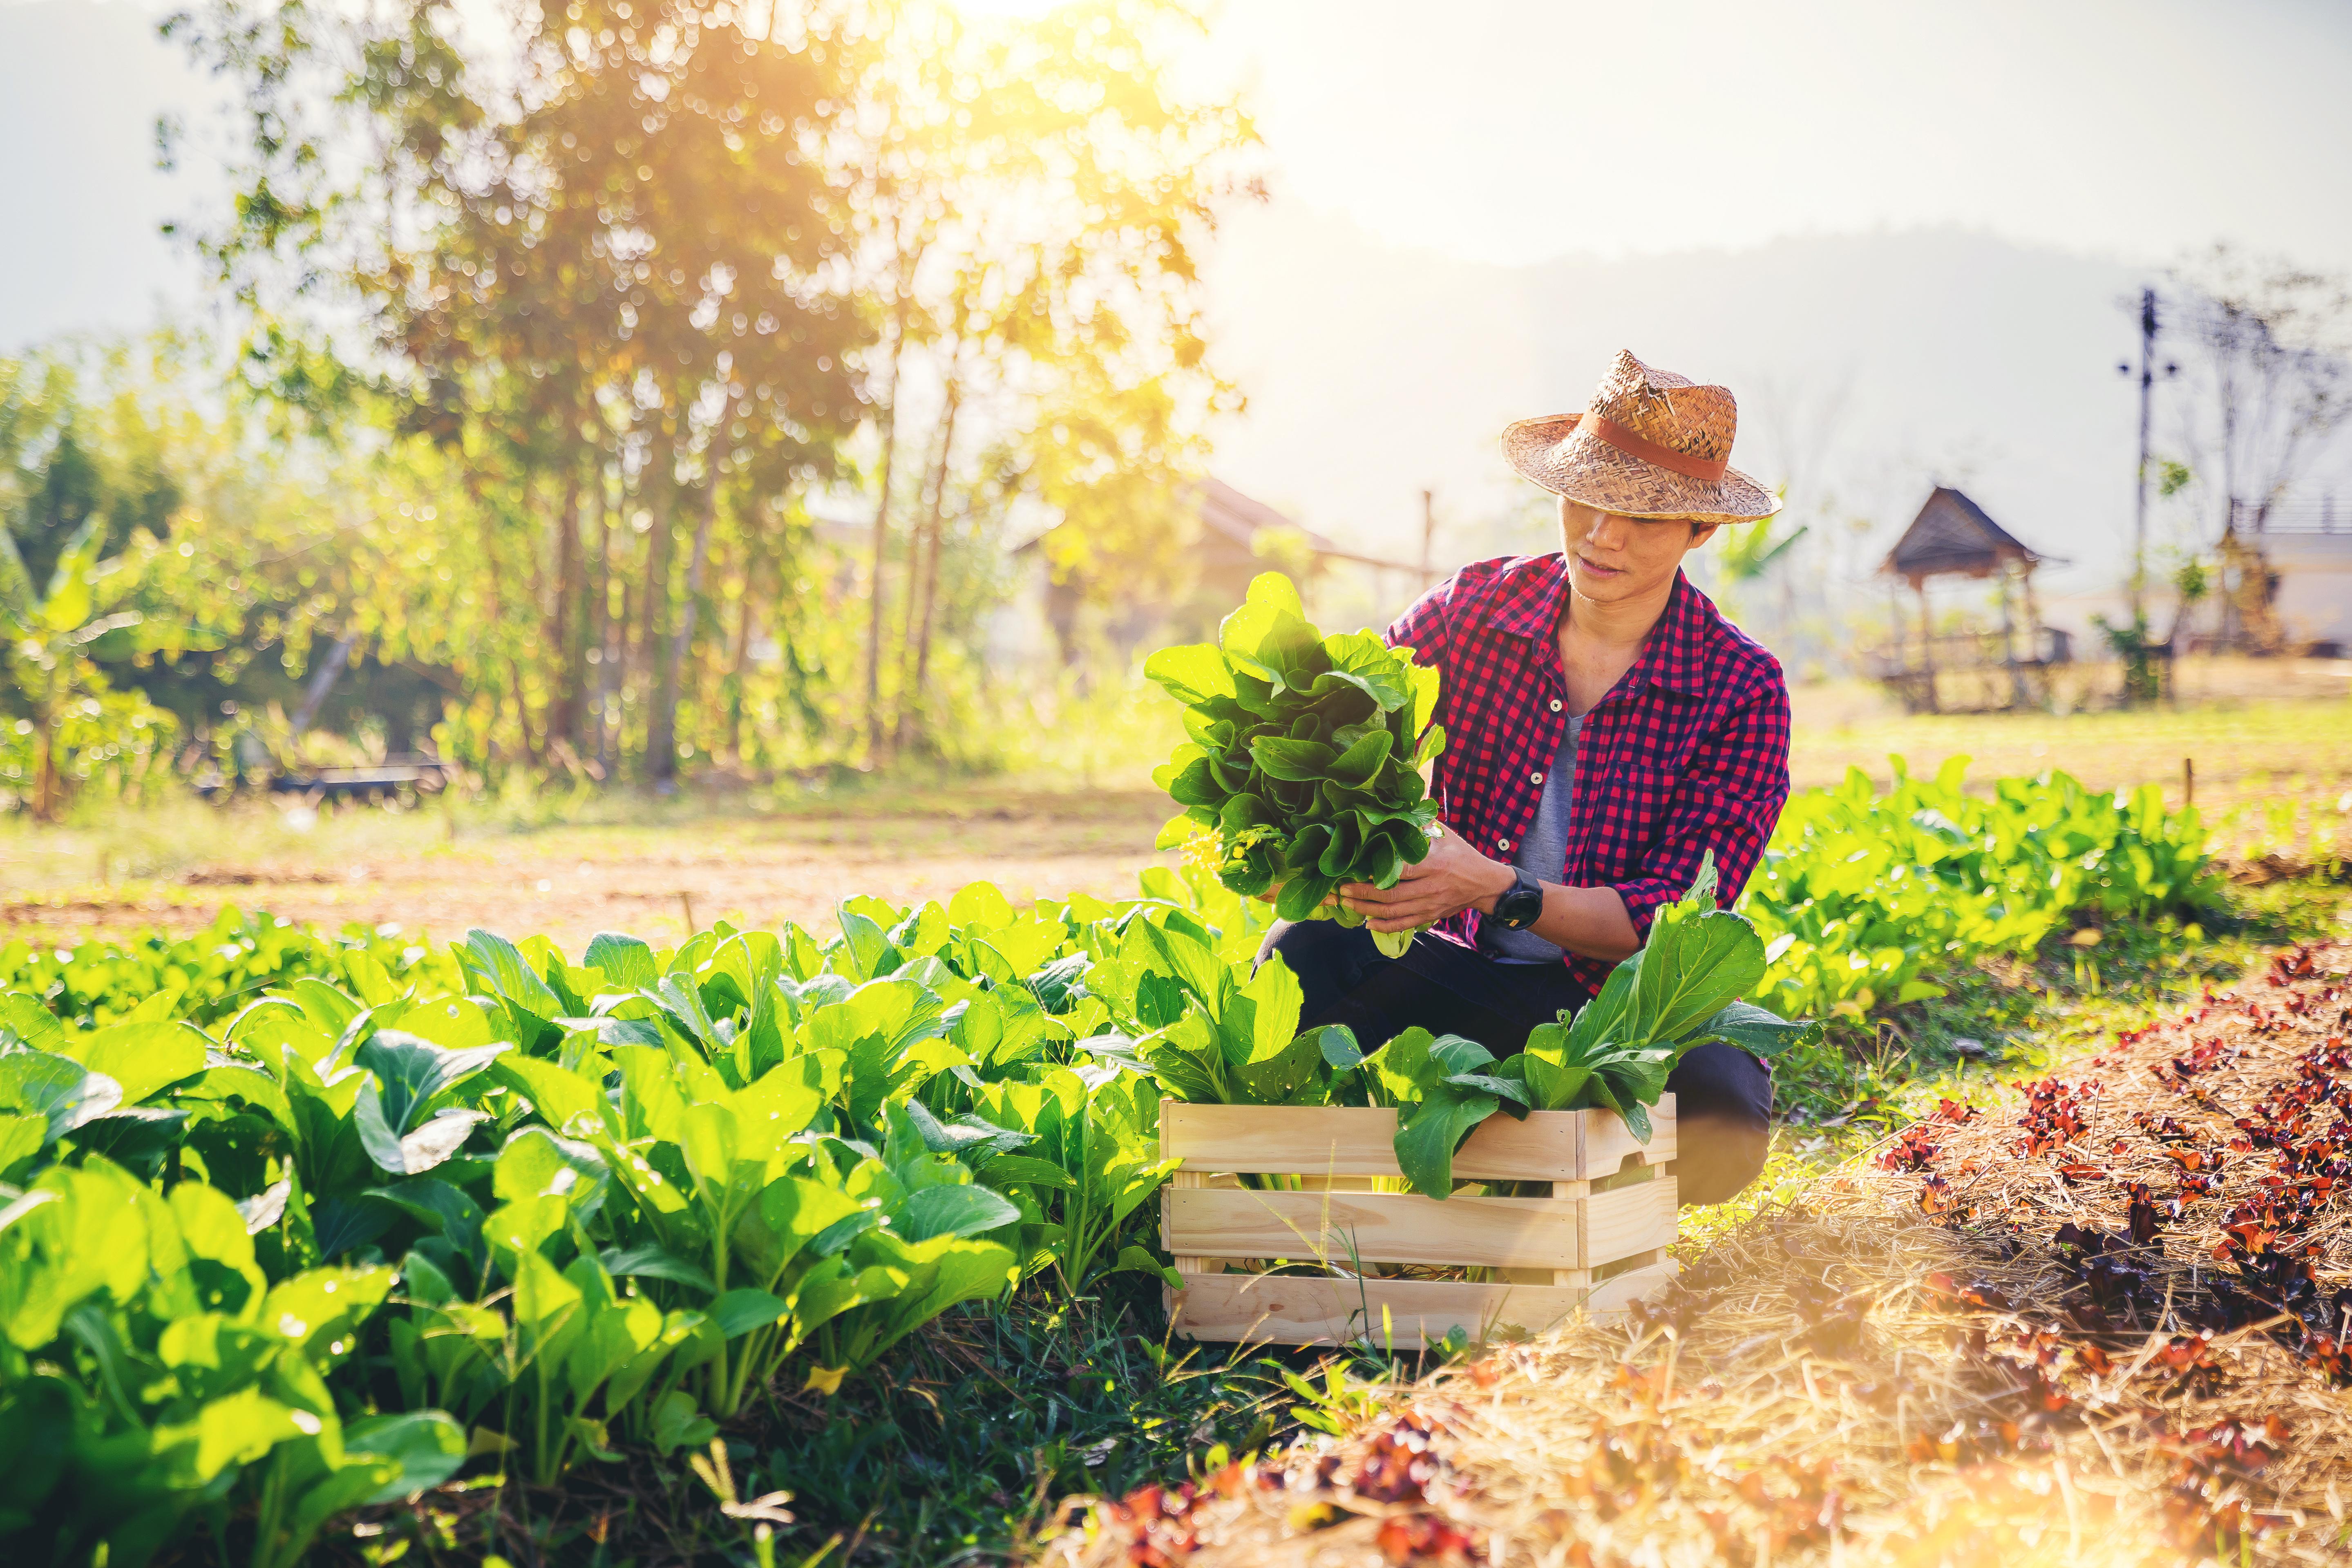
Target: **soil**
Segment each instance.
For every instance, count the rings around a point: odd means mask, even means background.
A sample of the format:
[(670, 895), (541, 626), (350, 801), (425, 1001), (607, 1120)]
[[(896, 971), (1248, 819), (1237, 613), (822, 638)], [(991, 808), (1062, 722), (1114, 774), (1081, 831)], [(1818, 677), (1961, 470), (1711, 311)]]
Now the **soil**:
[(970, 793), (936, 803), (696, 818), (650, 824), (441, 830), (422, 814), (403, 831), (323, 819), (307, 835), (225, 817), (207, 842), (183, 844), (165, 874), (22, 889), (0, 900), (0, 933), (58, 940), (157, 927), (181, 932), (203, 928), (225, 901), (333, 929), (352, 921), (450, 937), (479, 924), (512, 936), (542, 931), (573, 951), (600, 931), (623, 931), (669, 942), (719, 918), (761, 927), (783, 921), (829, 929), (839, 900), (861, 893), (905, 903), (943, 898), (972, 880), (992, 880), (1015, 900), (1084, 892), (1132, 897), (1139, 869), (1156, 861), (1151, 844), (1170, 808), (1158, 795)]

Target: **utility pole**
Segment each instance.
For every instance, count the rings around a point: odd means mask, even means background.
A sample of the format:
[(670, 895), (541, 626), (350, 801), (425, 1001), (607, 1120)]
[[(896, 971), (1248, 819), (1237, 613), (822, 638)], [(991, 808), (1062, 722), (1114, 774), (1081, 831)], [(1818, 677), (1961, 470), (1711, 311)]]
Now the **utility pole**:
[(2140, 338), (2138, 438), (2133, 563), (2129, 587), (2129, 605), (2136, 635), (2145, 637), (2145, 584), (2149, 446), (2153, 375), (2153, 345), (2158, 328), (2157, 297), (2153, 288), (2143, 288), (2139, 314)]

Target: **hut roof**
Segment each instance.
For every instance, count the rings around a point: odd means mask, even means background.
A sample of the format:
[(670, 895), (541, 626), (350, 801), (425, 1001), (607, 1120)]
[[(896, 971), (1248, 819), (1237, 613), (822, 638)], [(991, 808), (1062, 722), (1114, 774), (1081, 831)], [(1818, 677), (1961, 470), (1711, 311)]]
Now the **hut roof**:
[(1954, 488), (1937, 486), (1886, 558), (1882, 571), (1908, 579), (1916, 585), (1928, 577), (1949, 574), (1985, 577), (2005, 563), (2022, 563), (2029, 570), (2047, 559), (2022, 543), (1996, 523), (1978, 504)]

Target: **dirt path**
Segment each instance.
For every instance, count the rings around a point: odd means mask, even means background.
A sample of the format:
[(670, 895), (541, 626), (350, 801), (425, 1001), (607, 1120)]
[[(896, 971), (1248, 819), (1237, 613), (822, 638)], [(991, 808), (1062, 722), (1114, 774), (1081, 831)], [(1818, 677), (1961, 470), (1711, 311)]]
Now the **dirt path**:
[[(570, 947), (607, 928), (675, 939), (687, 918), (826, 923), (838, 899), (858, 892), (911, 902), (983, 879), (1017, 896), (1129, 893), (1171, 805), (1149, 785), (1081, 792), (951, 782), (927, 788), (873, 787), (772, 806), (724, 796), (662, 804), (622, 795), (583, 805), (614, 820), (533, 826), (496, 805), (310, 815), (256, 801), (220, 810), (190, 801), (96, 816), (85, 826), (39, 830), (17, 818), (0, 822), (0, 931), (54, 941), (158, 926), (183, 932), (207, 925), (223, 901), (332, 926), (354, 921), (445, 936), (480, 923), (512, 934), (544, 930)], [(2352, 842), (2352, 702), (2307, 697), (2141, 712), (1906, 719), (1836, 700), (1846, 686), (1800, 689), (1792, 770), (1799, 788), (1837, 782), (1850, 765), (1883, 778), (1891, 752), (1929, 773), (1948, 755), (1972, 755), (1975, 780), (2063, 767), (2096, 787), (2154, 782), (2176, 805), (2188, 792), (2183, 761), (2194, 763), (2197, 798), (2227, 856), (2297, 866)], [(1153, 758), (1104, 759), (1104, 772), (1140, 779)]]
[[(185, 931), (206, 925), (225, 901), (332, 928), (352, 921), (450, 936), (478, 923), (514, 936), (541, 931), (575, 951), (598, 931), (623, 931), (675, 942), (693, 920), (829, 926), (839, 900), (863, 893), (907, 903), (945, 896), (971, 880), (992, 880), (1015, 899), (1082, 891), (1131, 897), (1138, 869), (1155, 861), (1151, 840), (1169, 812), (1163, 797), (1132, 794), (1054, 795), (971, 791), (937, 805), (697, 818), (625, 826), (570, 826), (527, 831), (449, 828), (427, 816), (327, 818), (305, 833), (260, 809), (220, 818), (191, 814), (190, 828), (211, 830), (174, 846), (165, 875), (39, 884), (43, 866), (8, 866), (20, 888), (0, 903), (0, 933), (59, 939), (153, 926)], [(97, 847), (64, 850), (43, 844), (51, 859), (96, 867)]]

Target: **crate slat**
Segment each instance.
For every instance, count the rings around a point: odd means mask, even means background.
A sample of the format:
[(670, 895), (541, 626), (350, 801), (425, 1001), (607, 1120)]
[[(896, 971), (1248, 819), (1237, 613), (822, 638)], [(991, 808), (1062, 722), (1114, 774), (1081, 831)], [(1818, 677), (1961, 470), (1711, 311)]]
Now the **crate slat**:
[(1587, 1313), (1597, 1320), (1622, 1314), (1630, 1306), (1647, 1298), (1671, 1282), (1677, 1273), (1677, 1266), (1669, 1260), (1612, 1277), (1591, 1288), (1586, 1305)]
[(1675, 1176), (1663, 1174), (1651, 1180), (1592, 1194), (1583, 1200), (1582, 1256), (1576, 1267), (1594, 1268), (1645, 1251), (1672, 1245), (1676, 1237), (1678, 1194)]
[(1648, 1164), (1661, 1164), (1676, 1160), (1678, 1153), (1675, 1096), (1667, 1092), (1651, 1110), (1654, 1136), (1647, 1146), (1637, 1142), (1623, 1121), (1610, 1111), (1588, 1112), (1581, 1157), (1582, 1173), (1589, 1178), (1601, 1178), (1617, 1173), (1628, 1156)]
[(1398, 1346), (1441, 1341), (1456, 1326), (1479, 1340), (1504, 1324), (1538, 1334), (1577, 1311), (1585, 1291), (1549, 1286), (1271, 1275), (1214, 1274), (1192, 1277), (1174, 1300), (1171, 1331), (1195, 1339), (1294, 1344), (1317, 1341), (1337, 1344), (1363, 1332), (1381, 1344), (1391, 1332)]
[[(1395, 1111), (1390, 1108), (1224, 1106), (1171, 1101), (1162, 1104), (1163, 1152), (1200, 1172), (1298, 1173), (1346, 1176), (1401, 1174), (1394, 1157)], [(1614, 1174), (1629, 1154), (1658, 1164), (1676, 1157), (1675, 1097), (1667, 1094), (1653, 1110), (1654, 1138), (1647, 1147), (1636, 1143), (1620, 1118), (1607, 1111), (1536, 1111), (1522, 1121), (1497, 1113), (1475, 1130), (1455, 1154), (1453, 1171), (1458, 1178), (1570, 1181)]]
[(1505, 1267), (1554, 1269), (1581, 1267), (1583, 1203), (1576, 1200), (1455, 1196), (1442, 1202), (1416, 1194), (1195, 1189), (1170, 1191), (1165, 1201), (1163, 1243), (1173, 1254), (1242, 1258), (1299, 1258), (1344, 1265), (1351, 1257), (1364, 1262)]
[[(1442, 1201), (1410, 1194), (1368, 1192), (1374, 1177), (1396, 1177), (1393, 1110), (1201, 1106), (1162, 1100), (1160, 1152), (1184, 1163), (1161, 1195), (1161, 1239), (1184, 1283), (1167, 1293), (1172, 1331), (1200, 1339), (1336, 1344), (1363, 1333), (1405, 1344), (1440, 1341), (1456, 1328), (1481, 1339), (1505, 1325), (1537, 1333), (1578, 1310), (1614, 1318), (1674, 1278), (1664, 1250), (1676, 1237), (1675, 1119), (1672, 1095), (1654, 1110), (1652, 1143), (1637, 1145), (1620, 1119), (1605, 1110), (1491, 1117), (1457, 1151), (1454, 1170), (1464, 1180), (1549, 1182), (1551, 1198), (1457, 1194)], [(1351, 1254), (1358, 1261), (1496, 1269), (1490, 1282), (1358, 1279), (1351, 1274), (1226, 1273), (1227, 1259), (1317, 1258), (1338, 1269)], [(1235, 1173), (1289, 1175), (1285, 1190), (1262, 1192), (1242, 1186)], [(1592, 1271), (1612, 1263), (1626, 1271), (1594, 1285)]]

